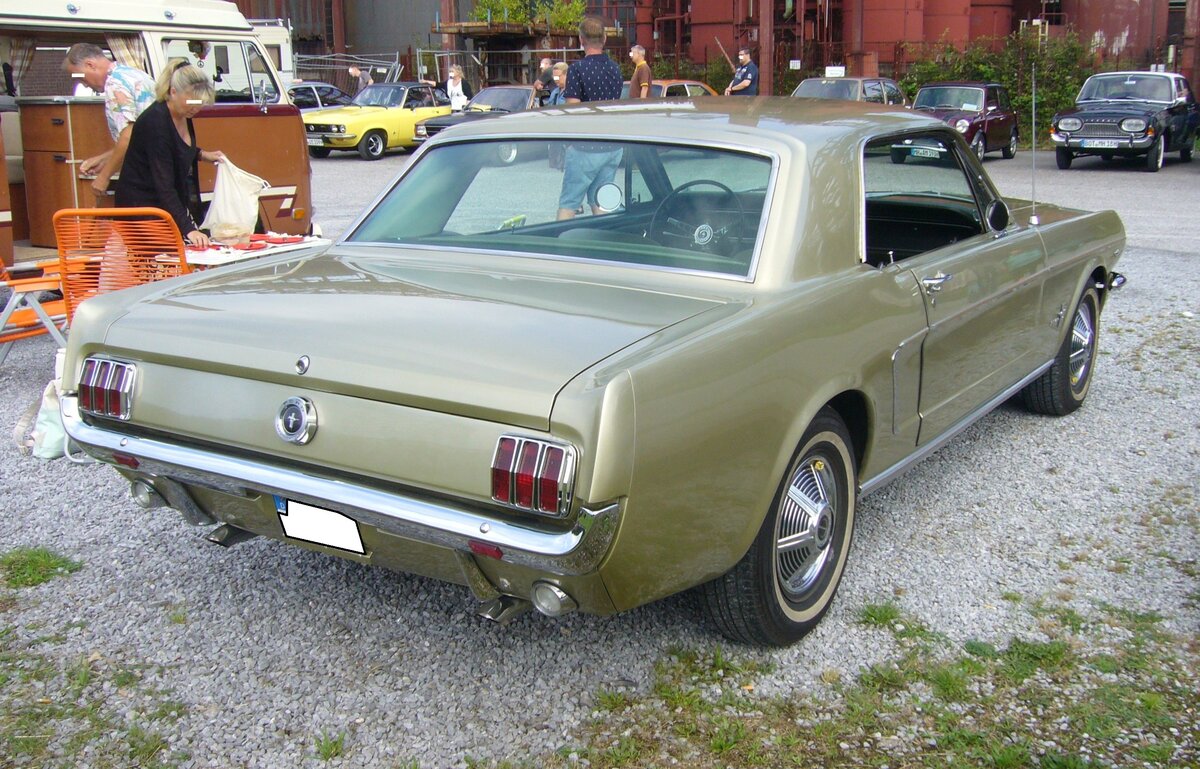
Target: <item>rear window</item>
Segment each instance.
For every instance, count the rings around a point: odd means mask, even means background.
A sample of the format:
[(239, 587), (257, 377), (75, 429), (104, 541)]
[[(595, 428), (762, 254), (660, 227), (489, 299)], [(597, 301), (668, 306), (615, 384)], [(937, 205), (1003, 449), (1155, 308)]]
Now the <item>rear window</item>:
[(514, 141), (483, 141), (436, 146), (427, 150), (346, 241), (493, 251), (513, 255), (595, 260), (648, 267), (746, 277), (751, 274), (774, 168), (771, 157), (723, 149), (635, 142), (538, 139)]

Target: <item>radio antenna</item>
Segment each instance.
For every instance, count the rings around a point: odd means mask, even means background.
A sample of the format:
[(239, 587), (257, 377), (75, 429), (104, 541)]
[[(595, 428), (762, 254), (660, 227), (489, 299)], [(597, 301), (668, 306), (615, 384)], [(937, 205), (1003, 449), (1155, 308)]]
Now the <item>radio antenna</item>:
[(1031, 140), (1031, 211), (1029, 222), (1030, 226), (1036, 226), (1041, 223), (1036, 210), (1036, 170), (1037, 166), (1036, 157), (1036, 148), (1038, 135), (1037, 124), (1037, 97), (1036, 74), (1036, 59), (1031, 64), (1032, 97)]

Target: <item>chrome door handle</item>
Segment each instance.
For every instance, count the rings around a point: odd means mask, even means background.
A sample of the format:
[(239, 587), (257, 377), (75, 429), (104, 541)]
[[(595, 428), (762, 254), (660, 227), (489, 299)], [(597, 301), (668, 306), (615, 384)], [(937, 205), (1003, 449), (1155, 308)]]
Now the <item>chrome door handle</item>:
[(939, 271), (936, 275), (928, 277), (922, 278), (921, 283), (926, 293), (931, 306), (936, 305), (936, 294), (942, 290), (944, 284), (952, 278), (953, 274), (946, 274)]

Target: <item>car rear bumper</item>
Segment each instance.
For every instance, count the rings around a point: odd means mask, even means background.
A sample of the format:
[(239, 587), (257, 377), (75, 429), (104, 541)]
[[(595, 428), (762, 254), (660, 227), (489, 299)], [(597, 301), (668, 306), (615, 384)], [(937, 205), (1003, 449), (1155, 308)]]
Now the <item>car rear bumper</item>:
[(595, 573), (616, 536), (620, 507), (616, 502), (594, 509), (583, 507), (569, 530), (522, 525), (444, 500), (429, 500), (336, 477), (326, 477), (306, 471), (165, 440), (136, 436), (84, 422), (80, 416), (76, 395), (63, 395), (61, 402), (62, 420), (67, 433), (88, 455), (153, 483), (158, 478), (246, 498), (255, 495), (269, 495), (332, 510), (391, 535), (466, 553), (481, 544), (500, 549), (501, 561), (555, 575), (574, 576)]

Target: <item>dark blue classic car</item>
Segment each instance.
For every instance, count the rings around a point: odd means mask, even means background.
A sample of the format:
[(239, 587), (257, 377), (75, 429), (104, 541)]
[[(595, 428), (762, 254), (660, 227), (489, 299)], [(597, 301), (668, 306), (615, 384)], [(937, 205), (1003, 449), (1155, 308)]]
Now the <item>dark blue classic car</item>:
[(1056, 158), (1059, 169), (1068, 169), (1077, 156), (1096, 155), (1109, 162), (1117, 157), (1145, 156), (1146, 170), (1155, 172), (1162, 168), (1165, 152), (1179, 151), (1181, 161), (1190, 162), (1200, 118), (1196, 99), (1186, 79), (1179, 74), (1160, 72), (1115, 72), (1094, 75), (1085, 82), (1077, 98), (1075, 107), (1053, 116), (1051, 137), (1056, 147)]

